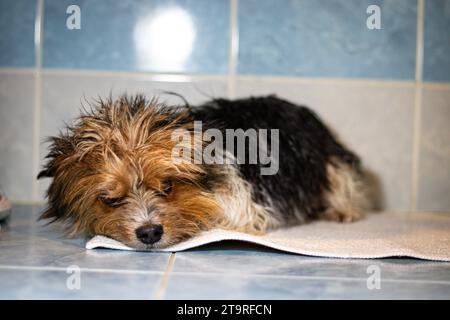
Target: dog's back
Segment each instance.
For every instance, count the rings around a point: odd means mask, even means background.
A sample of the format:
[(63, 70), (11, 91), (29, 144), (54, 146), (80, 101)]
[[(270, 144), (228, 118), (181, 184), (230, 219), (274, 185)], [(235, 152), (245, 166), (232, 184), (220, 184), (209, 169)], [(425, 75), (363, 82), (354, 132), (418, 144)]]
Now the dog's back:
[[(341, 143), (336, 138), (314, 112), (303, 106), (299, 106), (273, 96), (233, 100), (217, 99), (192, 109), (193, 118), (202, 122), (206, 128), (219, 128), (225, 136), (227, 129), (258, 130), (264, 129), (269, 131), (274, 129), (278, 130), (277, 148), (273, 148), (271, 139), (267, 139), (267, 149), (278, 151), (278, 157), (271, 160), (277, 161), (278, 170), (275, 174), (261, 175), (261, 161), (254, 165), (247, 162), (236, 165), (240, 174), (252, 187), (252, 196), (257, 203), (272, 209), (274, 215), (285, 224), (319, 218), (325, 218), (344, 221), (356, 220), (367, 205), (363, 175), (359, 158)], [(237, 156), (237, 144), (233, 144), (233, 151), (228, 147), (227, 151)]]

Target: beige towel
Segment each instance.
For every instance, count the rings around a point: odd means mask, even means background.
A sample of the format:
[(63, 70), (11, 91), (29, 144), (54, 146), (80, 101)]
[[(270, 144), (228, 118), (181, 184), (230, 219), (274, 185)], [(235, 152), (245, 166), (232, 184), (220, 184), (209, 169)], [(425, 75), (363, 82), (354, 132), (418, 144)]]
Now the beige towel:
[[(325, 257), (354, 258), (410, 257), (430, 260), (445, 261), (450, 261), (450, 213), (383, 213), (381, 214), (373, 214), (360, 221), (346, 224), (324, 221), (319, 221), (303, 225), (277, 230), (262, 236), (256, 236), (243, 233), (216, 229), (204, 232), (193, 238), (168, 248), (157, 250), (173, 252), (184, 250), (210, 243), (226, 240), (241, 240), (288, 252), (306, 255)], [(113, 249), (134, 250), (112, 239), (101, 236), (96, 236), (86, 243), (86, 248), (91, 249), (100, 247)]]

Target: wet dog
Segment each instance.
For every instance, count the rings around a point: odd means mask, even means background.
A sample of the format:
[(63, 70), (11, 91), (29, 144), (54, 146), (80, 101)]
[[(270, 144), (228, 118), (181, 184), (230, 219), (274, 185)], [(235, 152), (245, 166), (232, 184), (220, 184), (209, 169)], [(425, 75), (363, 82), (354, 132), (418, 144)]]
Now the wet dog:
[[(48, 161), (38, 177), (49, 177), (53, 179), (48, 190), (48, 207), (41, 217), (66, 221), (68, 234), (105, 235), (138, 249), (160, 248), (170, 246), (211, 228), (220, 228), (258, 234), (280, 227), (303, 223), (317, 219), (329, 219), (346, 222), (359, 219), (369, 203), (366, 191), (366, 181), (359, 158), (339, 141), (312, 110), (272, 96), (236, 100), (216, 99), (199, 106), (170, 106), (139, 96), (98, 101), (60, 135), (52, 138)], [(226, 136), (227, 142), (219, 141)]]

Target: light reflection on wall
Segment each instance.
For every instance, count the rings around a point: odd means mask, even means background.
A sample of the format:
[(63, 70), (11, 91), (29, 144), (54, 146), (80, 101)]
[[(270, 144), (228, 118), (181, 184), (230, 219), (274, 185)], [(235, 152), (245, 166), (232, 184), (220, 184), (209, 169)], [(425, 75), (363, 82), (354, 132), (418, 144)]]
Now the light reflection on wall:
[(157, 71), (162, 70), (171, 72), (184, 71), (184, 66), (192, 51), (195, 39), (195, 28), (191, 17), (187, 11), (177, 7), (171, 7), (144, 17), (138, 21), (134, 29), (134, 42), (137, 55), (138, 67)]

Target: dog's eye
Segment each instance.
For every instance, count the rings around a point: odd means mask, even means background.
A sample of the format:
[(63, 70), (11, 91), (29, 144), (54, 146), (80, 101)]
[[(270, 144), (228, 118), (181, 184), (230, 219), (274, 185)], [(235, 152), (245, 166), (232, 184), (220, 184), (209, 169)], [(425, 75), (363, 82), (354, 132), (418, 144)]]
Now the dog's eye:
[(165, 179), (161, 184), (161, 188), (159, 192), (161, 196), (166, 196), (170, 194), (173, 188), (173, 181), (170, 179)]
[(117, 207), (123, 204), (123, 198), (111, 198), (100, 196), (99, 199), (101, 202), (110, 207)]

